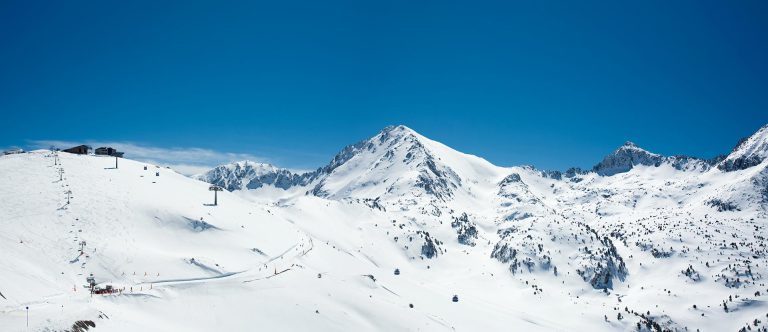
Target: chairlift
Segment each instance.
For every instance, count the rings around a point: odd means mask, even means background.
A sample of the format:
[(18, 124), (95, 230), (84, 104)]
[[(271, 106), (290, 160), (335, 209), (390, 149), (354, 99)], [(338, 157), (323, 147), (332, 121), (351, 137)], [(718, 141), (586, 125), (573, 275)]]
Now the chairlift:
[(94, 274), (90, 274), (90, 276), (86, 278), (88, 285), (87, 287), (93, 289), (96, 285), (95, 279), (93, 275)]
[(400, 275), (400, 270), (396, 268), (394, 271), (394, 275)]
[(212, 185), (209, 187), (209, 191), (213, 191), (214, 193), (214, 206), (217, 206), (217, 192), (225, 190), (221, 187), (216, 185)]

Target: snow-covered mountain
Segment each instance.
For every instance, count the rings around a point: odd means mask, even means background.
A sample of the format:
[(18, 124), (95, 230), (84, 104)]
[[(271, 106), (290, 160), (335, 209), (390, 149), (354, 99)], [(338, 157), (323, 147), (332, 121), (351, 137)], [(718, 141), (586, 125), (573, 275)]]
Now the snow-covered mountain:
[(300, 186), (307, 186), (311, 193), (319, 197), (336, 198), (356, 197), (361, 198), (397, 197), (409, 192), (419, 195), (423, 194), (435, 199), (443, 201), (455, 196), (455, 191), (461, 188), (464, 180), (492, 180), (502, 175), (505, 171), (480, 158), (464, 154), (420, 135), (411, 129), (401, 125), (387, 127), (371, 138), (346, 147), (335, 156), (329, 164), (312, 172), (298, 174), (266, 164), (249, 163), (245, 161), (219, 166), (195, 178), (222, 186), (230, 190), (255, 189), (265, 185), (271, 185), (283, 189)]
[(718, 168), (727, 171), (741, 170), (758, 165), (764, 161), (768, 156), (768, 124), (759, 129), (756, 133), (740, 141), (739, 143), (727, 157), (718, 164)]
[(309, 182), (310, 178), (309, 174), (297, 174), (287, 169), (278, 168), (269, 164), (253, 162), (245, 160), (224, 165), (219, 166), (203, 174), (193, 176), (193, 178), (206, 182), (220, 186), (229, 191), (245, 189), (257, 189), (267, 185), (282, 189), (287, 189), (296, 186), (305, 185)]
[(602, 175), (608, 176), (629, 171), (631, 169), (636, 166), (653, 166), (657, 167), (663, 164), (668, 164), (679, 170), (706, 170), (710, 168), (711, 163), (701, 159), (685, 156), (675, 156), (667, 157), (657, 154), (649, 152), (628, 141), (623, 145), (612, 153), (607, 156), (599, 163), (593, 167), (592, 171)]
[(318, 170), (310, 186), (312, 195), (333, 199), (360, 198), (379, 200), (386, 202), (398, 201), (400, 206), (420, 201), (433, 204), (444, 203), (457, 197), (471, 195), (472, 189), (483, 184), (489, 185), (496, 182), (503, 177), (506, 172), (503, 168), (497, 167), (480, 158), (458, 152), (444, 145), (426, 138), (404, 126), (394, 126), (386, 128), (372, 138), (347, 147), (334, 157), (330, 164)]
[[(223, 165), (197, 177), (231, 190), (220, 194), (218, 207), (211, 205), (212, 195), (206, 184), (157, 167), (127, 160), (116, 170), (108, 159), (59, 153), (60, 166), (51, 152), (41, 151), (0, 157), (0, 174), (6, 186), (0, 189), (1, 241), (4, 263), (0, 268), (0, 328), (21, 329), (27, 304), (31, 308), (31, 325), (38, 330), (64, 330), (77, 321), (93, 322), (98, 330), (343, 330), (430, 330), (693, 331), (766, 330), (768, 310), (766, 231), (768, 224), (768, 171), (766, 126), (739, 144), (729, 156), (713, 160), (654, 154), (627, 142), (590, 170), (542, 171), (529, 166), (500, 168), (479, 157), (461, 153), (403, 126), (392, 126), (361, 142), (346, 147), (325, 166), (304, 174), (250, 161)], [(111, 284), (124, 292), (90, 297), (81, 286), (91, 272), (101, 285)], [(66, 191), (72, 191), (71, 204), (66, 204)], [(77, 243), (88, 240), (82, 253)]]

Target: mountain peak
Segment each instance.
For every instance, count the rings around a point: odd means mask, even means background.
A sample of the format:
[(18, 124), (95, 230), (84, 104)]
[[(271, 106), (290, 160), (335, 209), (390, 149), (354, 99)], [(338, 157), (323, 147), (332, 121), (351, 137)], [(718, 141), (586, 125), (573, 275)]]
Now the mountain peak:
[(638, 145), (631, 141), (626, 141), (624, 144), (614, 151), (614, 154), (621, 153), (625, 151), (631, 150), (640, 153), (645, 153), (653, 155), (656, 155), (654, 154), (638, 146)]
[(654, 165), (658, 165), (666, 159), (663, 156), (652, 153), (639, 147), (631, 141), (627, 141), (612, 153), (608, 155), (599, 163), (593, 167), (593, 171), (601, 175), (608, 176), (629, 171), (629, 170), (638, 165), (644, 165), (649, 166)]
[(395, 191), (399, 188), (421, 187), (427, 192), (443, 199), (452, 195), (452, 188), (462, 181), (449, 167), (435, 161), (440, 159), (434, 156), (428, 147), (434, 143), (404, 125), (386, 126), (375, 136), (346, 147), (332, 159), (331, 163), (319, 170), (319, 176), (323, 179), (310, 191), (317, 196), (347, 195), (355, 191), (363, 192), (367, 195), (379, 196)]
[(389, 125), (382, 129), (382, 132), (413, 132), (413, 130), (404, 125)]
[(379, 141), (382, 142), (392, 138), (400, 138), (408, 136), (412, 136), (417, 137), (418, 135), (415, 131), (403, 125), (391, 125), (382, 129), (378, 135), (373, 138), (379, 137)]
[(627, 141), (620, 147), (625, 148), (638, 148), (638, 147), (634, 142), (630, 141)]
[(267, 163), (257, 162), (250, 160), (240, 160), (242, 161), (231, 162), (233, 163), (221, 165), (225, 167), (238, 168), (251, 168), (255, 170), (266, 171), (273, 171), (277, 169), (274, 165)]
[(461, 186), (465, 179), (483, 179), (489, 177), (496, 177), (506, 172), (478, 157), (461, 153), (428, 138), (403, 125), (386, 126), (378, 133), (370, 138), (346, 147), (332, 159), (330, 163), (319, 170), (316, 185), (309, 191), (314, 195), (327, 197), (331, 196), (342, 197), (354, 194), (360, 197), (390, 197), (399, 199), (400, 195), (413, 190), (420, 191), (435, 199), (444, 201), (452, 197)]

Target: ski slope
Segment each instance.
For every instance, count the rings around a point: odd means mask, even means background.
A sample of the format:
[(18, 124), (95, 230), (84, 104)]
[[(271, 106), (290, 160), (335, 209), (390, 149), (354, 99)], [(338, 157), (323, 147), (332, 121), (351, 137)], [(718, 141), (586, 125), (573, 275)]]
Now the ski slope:
[[(385, 331), (465, 331), (488, 330), (564, 331), (714, 331), (765, 330), (768, 323), (766, 237), (768, 197), (768, 161), (763, 156), (766, 131), (761, 129), (722, 159), (709, 161), (688, 157), (664, 157), (628, 143), (607, 156), (593, 171), (546, 172), (530, 167), (499, 167), (431, 140), (406, 127), (397, 125), (342, 150), (327, 166), (306, 174), (245, 162), (219, 167), (199, 178), (234, 190), (220, 192), (216, 207), (207, 183), (178, 174), (172, 170), (121, 158), (117, 169), (113, 158), (37, 151), (0, 157), (0, 177), (5, 185), (0, 190), (0, 331), (26, 331), (27, 306), (31, 331), (67, 331), (78, 322), (94, 323), (96, 331), (248, 331), (252, 330)], [(84, 286), (91, 273), (100, 287), (111, 285), (120, 291), (114, 294), (91, 295)]]
[[(121, 158), (116, 170), (112, 158), (58, 153), (59, 166), (49, 151), (36, 151), (25, 154), (0, 157), (0, 176), (6, 185), (0, 192), (2, 217), (0, 281), (0, 327), (5, 331), (26, 331), (26, 307), (29, 306), (30, 330), (68, 329), (77, 321), (94, 321), (97, 331), (210, 331), (214, 330), (235, 331), (259, 329), (290, 330), (311, 328), (315, 330), (435, 330), (472, 329), (476, 327), (523, 326), (533, 330), (567, 329), (567, 327), (521, 305), (505, 308), (497, 289), (485, 289), (476, 296), (463, 296), (459, 303), (450, 302), (453, 294), (482, 287), (484, 280), (475, 278), (481, 272), (464, 269), (428, 270), (423, 267), (408, 267), (412, 262), (395, 249), (358, 251), (362, 244), (359, 231), (338, 228), (335, 223), (321, 224), (333, 212), (345, 226), (353, 227), (354, 218), (382, 218), (360, 209), (324, 209), (325, 201), (309, 197), (306, 213), (248, 201), (228, 192), (219, 192), (219, 206), (211, 206), (213, 196), (206, 184), (165, 169)], [(92, 273), (100, 285), (110, 284), (123, 289), (118, 295), (91, 295), (84, 287), (86, 277)], [(384, 237), (375, 236), (369, 241), (386, 243)], [(397, 266), (404, 272), (399, 276), (392, 275)], [(508, 284), (510, 295), (515, 293), (515, 285)], [(87, 242), (81, 255), (79, 242)], [(69, 205), (66, 192), (72, 191)], [(465, 286), (462, 280), (473, 280)]]

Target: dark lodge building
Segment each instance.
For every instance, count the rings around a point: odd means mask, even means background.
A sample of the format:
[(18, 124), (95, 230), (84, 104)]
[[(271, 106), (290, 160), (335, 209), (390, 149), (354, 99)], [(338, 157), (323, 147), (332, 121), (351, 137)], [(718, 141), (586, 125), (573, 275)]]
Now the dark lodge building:
[(64, 149), (63, 152), (66, 152), (74, 154), (88, 154), (88, 151), (92, 148), (86, 145), (81, 145), (79, 146), (73, 147), (68, 149)]
[(100, 147), (96, 149), (95, 150), (95, 154), (98, 155), (105, 155), (117, 157), (123, 157), (124, 153), (123, 152), (119, 152), (115, 149), (110, 147)]

